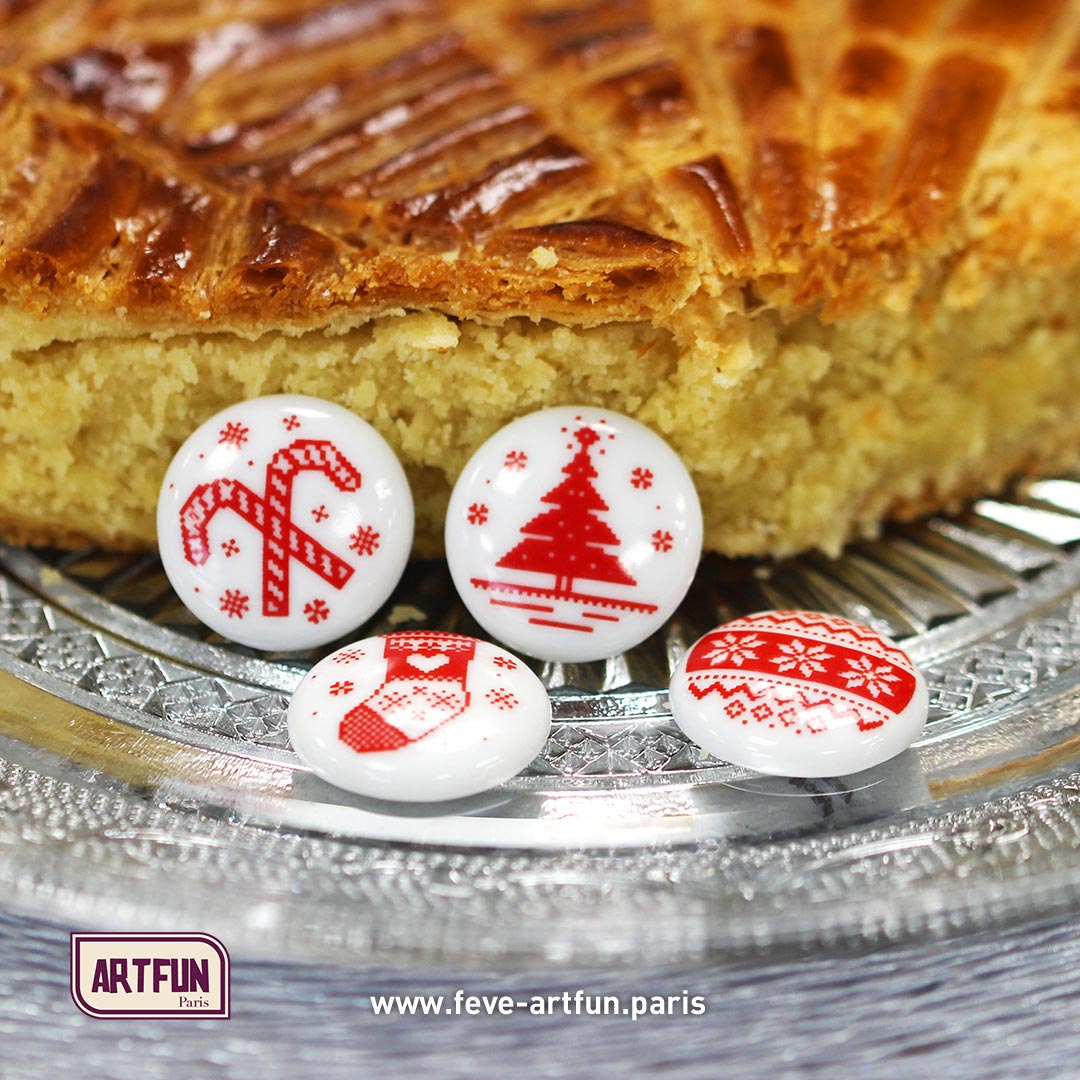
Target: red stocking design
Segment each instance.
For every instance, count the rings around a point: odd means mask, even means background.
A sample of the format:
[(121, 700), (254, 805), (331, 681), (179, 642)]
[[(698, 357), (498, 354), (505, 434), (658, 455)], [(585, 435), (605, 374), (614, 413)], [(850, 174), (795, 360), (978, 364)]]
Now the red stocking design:
[(418, 632), (403, 632), (384, 639), (385, 676), (383, 682), (372, 694), (346, 714), (339, 728), (339, 738), (356, 753), (392, 751), (417, 741), (461, 714), (469, 704), (469, 693), (466, 687), (468, 667), (475, 653), (476, 640), (453, 634)]

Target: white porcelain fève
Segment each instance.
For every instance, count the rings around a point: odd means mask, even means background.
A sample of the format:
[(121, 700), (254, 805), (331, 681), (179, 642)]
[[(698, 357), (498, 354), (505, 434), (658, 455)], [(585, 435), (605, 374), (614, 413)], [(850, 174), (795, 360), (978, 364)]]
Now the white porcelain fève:
[(718, 758), (767, 774), (804, 778), (847, 775), (882, 763), (904, 751), (921, 733), (928, 714), (928, 692), (924, 678), (902, 649), (868, 626), (835, 616), (803, 611), (775, 611), (749, 615), (721, 626), (698, 640), (678, 664), (670, 684), (670, 705), (675, 721), (689, 737)]
[(294, 750), (319, 775), (331, 783), (361, 795), (394, 801), (437, 802), (480, 793), (511, 778), (529, 764), (544, 746), (551, 727), (551, 705), (543, 684), (520, 659), (486, 642), (461, 635), (439, 632), (402, 632), (360, 641), (329, 655), (307, 674), (293, 695), (287, 718)]
[(276, 395), (245, 401), (218, 413), (194, 432), (177, 453), (164, 478), (157, 510), (158, 542), (164, 569), (180, 599), (202, 622), (225, 637), (261, 649), (293, 651), (328, 643), (359, 627), (386, 601), (400, 578), (409, 556), (413, 532), (413, 502), (406, 477), (392, 450), (372, 427), (353, 413), (333, 403), (299, 395)]
[(658, 629), (676, 608), (691, 584), (701, 553), (702, 521), (698, 496), (685, 466), (663, 439), (633, 419), (601, 408), (563, 407), (532, 413), (501, 429), (476, 452), (457, 482), (448, 508), (445, 532), (447, 558), (454, 582), (469, 611), (490, 634), (519, 652), (546, 660), (580, 662), (605, 658), (632, 648)]

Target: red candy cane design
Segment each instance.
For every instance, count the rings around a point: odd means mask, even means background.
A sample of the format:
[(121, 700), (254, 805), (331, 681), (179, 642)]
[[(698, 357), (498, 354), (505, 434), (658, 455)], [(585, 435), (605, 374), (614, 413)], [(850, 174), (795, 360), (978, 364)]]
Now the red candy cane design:
[(316, 471), (324, 473), (339, 491), (355, 491), (361, 486), (361, 475), (328, 440), (297, 440), (274, 455), (267, 467), (265, 492), (266, 528), (263, 532), (263, 610), (266, 615), (287, 615), (289, 602), (289, 568), (293, 553), (289, 545), (290, 530), (294, 529), (291, 520), (292, 485), (297, 473), (303, 471)]
[(286, 616), (289, 609), (289, 563), (295, 558), (336, 589), (344, 587), (355, 569), (294, 524), (291, 519), (292, 482), (299, 471), (323, 472), (339, 491), (355, 491), (361, 486), (361, 475), (330, 442), (322, 440), (298, 440), (276, 454), (267, 468), (266, 498), (260, 497), (240, 481), (221, 479), (197, 486), (185, 502), (180, 513), (181, 536), (185, 558), (194, 565), (204, 564), (210, 555), (208, 532), (209, 522), (220, 509), (231, 509), (263, 535), (263, 613), (268, 616)]

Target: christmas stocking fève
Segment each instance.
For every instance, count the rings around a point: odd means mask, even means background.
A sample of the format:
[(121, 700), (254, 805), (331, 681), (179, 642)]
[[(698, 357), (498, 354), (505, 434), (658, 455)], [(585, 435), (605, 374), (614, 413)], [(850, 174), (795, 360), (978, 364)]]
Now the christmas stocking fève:
[(476, 641), (458, 634), (420, 633), (400, 633), (384, 640), (385, 673), (381, 686), (346, 714), (339, 727), (339, 738), (357, 754), (397, 750), (426, 736), (439, 727), (463, 713), (470, 703), (466, 686), (468, 667), (475, 653)]

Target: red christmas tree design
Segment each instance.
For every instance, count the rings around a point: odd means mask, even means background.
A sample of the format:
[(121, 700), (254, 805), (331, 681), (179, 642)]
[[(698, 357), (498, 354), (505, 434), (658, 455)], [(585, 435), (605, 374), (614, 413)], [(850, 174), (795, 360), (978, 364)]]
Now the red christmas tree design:
[(519, 530), (526, 537), (495, 564), (502, 568), (554, 574), (556, 593), (570, 593), (574, 580), (580, 578), (632, 586), (637, 584), (616, 556), (603, 549), (619, 546), (620, 541), (611, 528), (598, 515), (610, 509), (592, 482), (598, 475), (589, 456), (589, 448), (601, 438), (593, 429), (584, 426), (574, 434), (581, 448), (562, 470), (566, 478), (539, 500), (553, 507), (532, 518)]
[[(520, 609), (530, 624), (592, 634), (596, 622), (620, 622), (616, 611), (647, 614), (657, 611), (656, 605), (625, 598), (576, 592), (573, 584), (581, 579), (632, 587), (638, 584), (614, 551), (622, 541), (600, 516), (610, 509), (593, 482), (599, 476), (590, 457), (590, 449), (602, 436), (592, 428), (584, 425), (573, 435), (580, 447), (561, 471), (566, 477), (539, 500), (548, 506), (519, 529), (524, 538), (495, 563), (501, 569), (526, 571), (554, 576), (554, 588), (502, 580), (469, 579), (473, 587), (493, 593), (488, 602), (498, 607)], [(479, 524), (487, 521), (487, 507), (481, 507), (485, 512)]]

